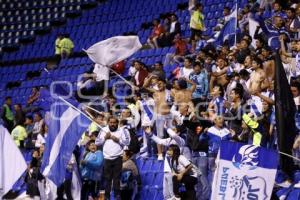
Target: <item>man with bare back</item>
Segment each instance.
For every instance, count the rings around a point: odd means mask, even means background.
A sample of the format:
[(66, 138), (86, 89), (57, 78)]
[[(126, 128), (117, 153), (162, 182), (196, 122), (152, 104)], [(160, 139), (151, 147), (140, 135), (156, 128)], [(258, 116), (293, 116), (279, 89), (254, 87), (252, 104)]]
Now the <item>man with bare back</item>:
[[(184, 106), (189, 105), (190, 111), (193, 111), (194, 106), (192, 100), (192, 94), (195, 90), (196, 88), (196, 84), (192, 81), (188, 79), (184, 78), (182, 78), (175, 82), (176, 86), (175, 88), (171, 90), (171, 96), (174, 100), (174, 106), (175, 110), (179, 110), (181, 106)], [(188, 88), (188, 83), (192, 85), (191, 88)]]
[(248, 88), (250, 94), (254, 94), (255, 93), (260, 92), (269, 86), (269, 82), (266, 76), (266, 74), (264, 70), (262, 68), (262, 62), (259, 58), (255, 57), (252, 62), (252, 69), (253, 71), (250, 76)]
[[(157, 85), (158, 89), (159, 90), (155, 90), (153, 89), (148, 87), (150, 82), (151, 82), (151, 76), (144, 85), (145, 88), (149, 91), (153, 93), (153, 98), (155, 103), (154, 110), (155, 117), (156, 121), (156, 126), (157, 136), (161, 138), (165, 137), (164, 136), (164, 126), (171, 127), (172, 125), (172, 118), (170, 112), (170, 105), (169, 107), (170, 99), (170, 91), (166, 89), (166, 85), (164, 81), (165, 80), (159, 80)], [(163, 160), (162, 147), (161, 145), (157, 145), (158, 151), (158, 160)]]
[(273, 58), (271, 54), (272, 51), (270, 47), (266, 46), (262, 48), (262, 56), (264, 61), (263, 64), (263, 70), (265, 71), (266, 77), (270, 83), (275, 77), (275, 63)]

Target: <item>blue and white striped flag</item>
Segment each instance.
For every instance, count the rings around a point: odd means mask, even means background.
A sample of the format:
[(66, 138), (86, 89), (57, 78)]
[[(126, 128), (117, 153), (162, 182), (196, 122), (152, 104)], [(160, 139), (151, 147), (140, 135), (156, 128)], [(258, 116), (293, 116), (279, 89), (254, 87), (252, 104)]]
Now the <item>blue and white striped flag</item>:
[(27, 165), (23, 156), (7, 129), (2, 125), (0, 125), (0, 199), (10, 190), (11, 190), (13, 186), (22, 175), (25, 171), (27, 169)]
[(81, 114), (79, 110), (72, 106), (67, 104), (63, 99), (58, 99), (51, 107), (50, 118), (49, 133), (46, 140), (45, 152), (44, 152), (42, 164), (42, 168), (43, 175), (49, 179), (58, 187), (63, 182), (65, 178), (66, 170), (67, 165), (71, 158), (71, 156), (76, 145), (80, 139), (83, 133), (91, 122), (85, 115)]
[(212, 188), (213, 188), (211, 199), (217, 200), (230, 199), (234, 200), (243, 199), (253, 199), (266, 200), (270, 199), (275, 181), (275, 176), (277, 171), (278, 161), (278, 153), (272, 150), (266, 149), (258, 146), (238, 143), (236, 142), (222, 141), (219, 153), (219, 162), (215, 174)]
[[(215, 39), (214, 44), (216, 46), (224, 45), (222, 44), (227, 40), (235, 40), (234, 38), (236, 34), (237, 30), (237, 6), (235, 6), (235, 8), (232, 12), (228, 17), (228, 21), (225, 24), (217, 38)], [(233, 44), (234, 43), (230, 44), (233, 45)]]

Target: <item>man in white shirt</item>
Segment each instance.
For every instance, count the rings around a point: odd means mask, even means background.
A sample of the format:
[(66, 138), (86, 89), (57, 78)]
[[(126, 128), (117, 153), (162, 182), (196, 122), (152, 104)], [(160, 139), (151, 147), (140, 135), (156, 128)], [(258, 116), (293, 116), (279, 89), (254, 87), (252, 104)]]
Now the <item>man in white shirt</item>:
[(123, 147), (129, 145), (130, 141), (130, 137), (127, 131), (123, 129), (118, 128), (118, 119), (112, 116), (108, 120), (108, 126), (104, 127), (100, 132), (96, 140), (96, 145), (98, 146), (103, 145), (104, 165), (104, 177), (106, 182), (105, 191), (105, 199), (110, 199), (111, 187), (113, 182), (113, 187), (114, 191), (115, 199), (120, 200), (120, 179), (122, 168), (122, 163)]
[(193, 72), (192, 59), (193, 58), (187, 57), (184, 60), (184, 67), (180, 69), (179, 78), (185, 77), (183, 78), (189, 79), (190, 75)]

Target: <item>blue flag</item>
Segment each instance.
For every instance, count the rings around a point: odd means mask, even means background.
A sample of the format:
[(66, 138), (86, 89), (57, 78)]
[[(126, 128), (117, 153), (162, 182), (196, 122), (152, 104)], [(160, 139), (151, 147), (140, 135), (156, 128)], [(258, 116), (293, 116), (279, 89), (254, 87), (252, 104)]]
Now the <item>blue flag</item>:
[(79, 110), (68, 104), (64, 100), (60, 99), (56, 99), (56, 101), (51, 105), (50, 118), (49, 132), (46, 141), (45, 151), (43, 156), (42, 165), (41, 169), (43, 173), (43, 175), (50, 179), (54, 184), (58, 186), (63, 182), (65, 178), (66, 170), (67, 165), (71, 158), (74, 149), (81, 137), (83, 133), (91, 122), (87, 117), (79, 112)]
[(230, 19), (225, 23), (225, 24), (217, 38), (215, 39), (214, 44), (215, 46), (219, 46), (224, 44), (225, 40), (233, 41), (233, 42), (230, 42), (232, 46), (234, 44), (234, 38), (237, 30), (237, 9), (235, 6), (235, 8), (232, 12), (228, 18)]
[(274, 151), (259, 146), (237, 143), (238, 142), (222, 141), (219, 153), (219, 157), (220, 159), (215, 174), (212, 188), (213, 188), (211, 199), (217, 200), (226, 199), (254, 199), (267, 200), (271, 198), (276, 173), (278, 164), (278, 153)]

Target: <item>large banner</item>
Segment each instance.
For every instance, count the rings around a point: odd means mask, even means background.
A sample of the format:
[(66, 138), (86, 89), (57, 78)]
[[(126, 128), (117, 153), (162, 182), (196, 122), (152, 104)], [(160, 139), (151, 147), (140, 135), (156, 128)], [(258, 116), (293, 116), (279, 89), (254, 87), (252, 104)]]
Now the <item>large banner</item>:
[(218, 200), (240, 200), (244, 199), (253, 200), (269, 200), (271, 196), (278, 164), (278, 153), (274, 151), (264, 148), (258, 146), (238, 143), (236, 142), (222, 141), (219, 156), (219, 162), (217, 163), (217, 167), (214, 178), (212, 190), (212, 195), (211, 199)]

